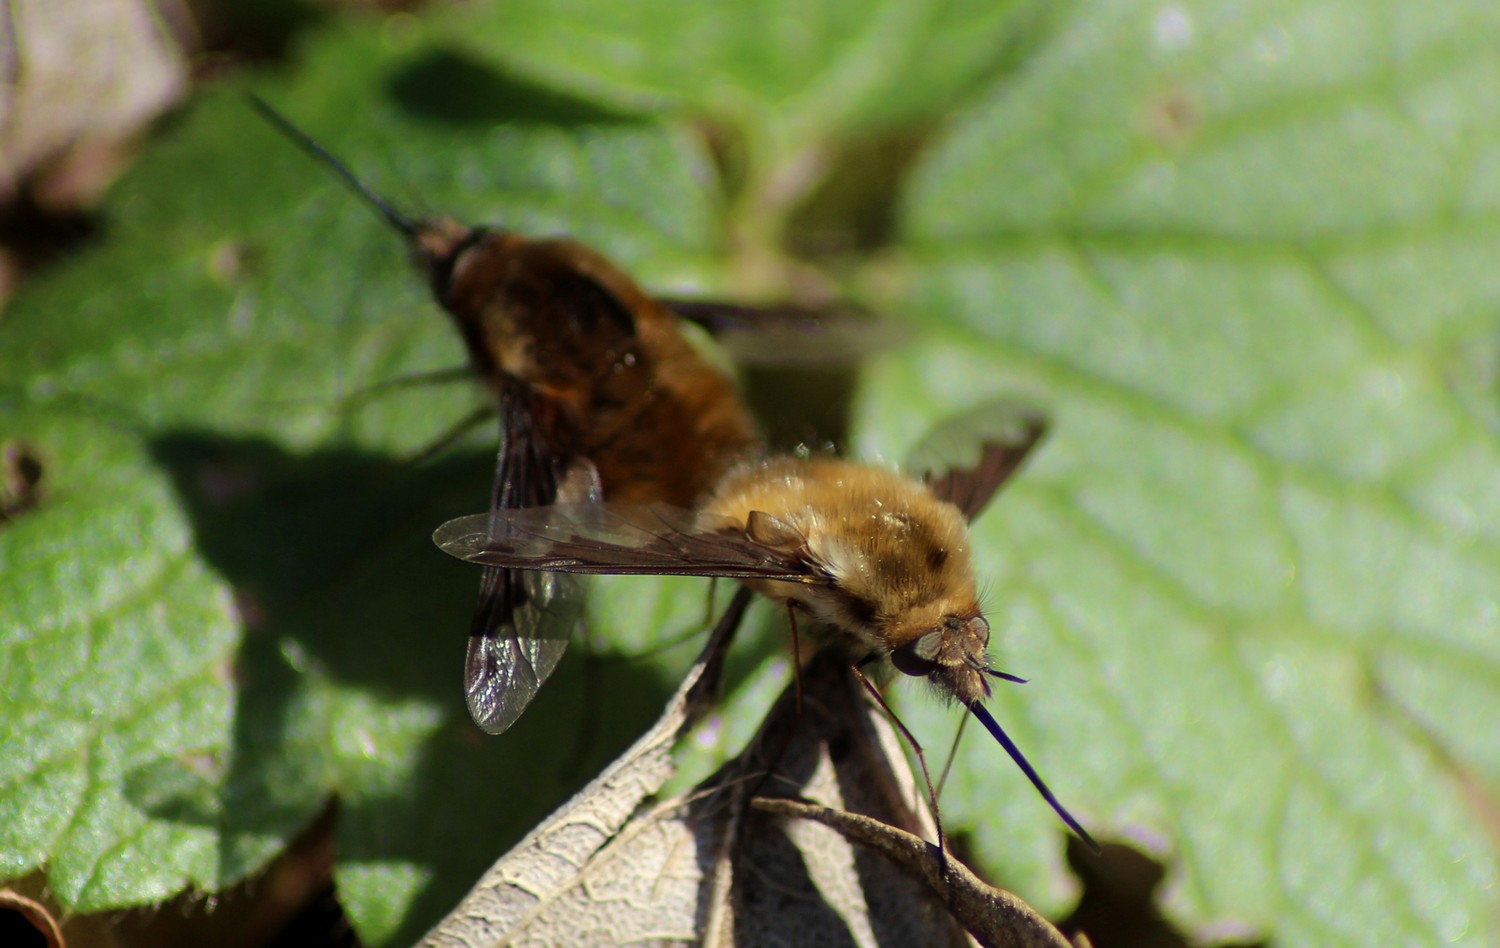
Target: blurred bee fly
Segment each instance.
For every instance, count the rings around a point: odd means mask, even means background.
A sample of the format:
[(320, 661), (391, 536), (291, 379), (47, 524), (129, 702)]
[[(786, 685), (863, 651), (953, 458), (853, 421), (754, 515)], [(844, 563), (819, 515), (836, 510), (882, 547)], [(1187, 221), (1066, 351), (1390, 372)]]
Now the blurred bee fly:
[[(594, 503), (695, 505), (737, 461), (759, 452), (759, 433), (728, 375), (694, 350), (673, 307), (649, 296), (603, 255), (567, 238), (530, 238), (499, 228), (469, 227), (447, 218), (408, 218), (375, 193), (316, 142), (265, 103), (252, 96), (253, 106), (292, 141), (330, 167), (404, 238), (412, 255), (464, 341), (472, 371), (494, 399), (499, 415), (499, 451), (490, 505), (498, 529), (515, 509)], [(559, 661), (581, 616), (581, 580), (567, 572), (525, 570), (499, 565), (485, 568), (470, 631), (465, 673), (466, 701), (475, 723), (490, 733), (502, 733), (522, 714)], [(677, 306), (711, 330), (761, 318), (794, 326), (806, 316), (796, 309), (768, 310), (684, 301)]]

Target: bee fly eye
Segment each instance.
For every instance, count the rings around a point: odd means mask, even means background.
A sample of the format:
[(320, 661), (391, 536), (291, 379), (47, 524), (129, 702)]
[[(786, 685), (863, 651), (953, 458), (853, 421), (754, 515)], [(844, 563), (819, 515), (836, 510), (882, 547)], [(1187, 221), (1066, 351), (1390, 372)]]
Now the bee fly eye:
[(890, 657), (893, 665), (902, 673), (916, 677), (928, 677), (937, 667), (937, 656), (941, 648), (945, 629), (940, 629), (928, 633), (908, 644), (892, 651)]
[(990, 636), (990, 627), (986, 619), (981, 614), (965, 618), (950, 617), (945, 620), (945, 627), (950, 633), (949, 641), (957, 648), (970, 657), (978, 656), (982, 659), (984, 651), (988, 644)]

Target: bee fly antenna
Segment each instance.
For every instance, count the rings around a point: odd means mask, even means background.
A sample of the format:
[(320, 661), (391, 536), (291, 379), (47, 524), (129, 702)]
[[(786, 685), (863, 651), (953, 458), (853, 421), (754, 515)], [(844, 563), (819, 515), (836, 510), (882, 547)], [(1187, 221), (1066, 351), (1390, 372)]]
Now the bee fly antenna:
[(966, 705), (970, 711), (985, 727), (1007, 752), (1041, 795), (1070, 829), (1097, 854), (1101, 852), (1100, 846), (1075, 818), (1063, 807), (1016, 745), (978, 700)]
[(256, 111), (282, 133), (305, 151), (329, 167), (356, 193), (376, 209), (387, 222), (406, 237), (415, 240), (420, 236), (421, 230), (417, 224), (397, 211), (383, 198), (374, 192), (357, 177), (338, 159), (300, 128), (254, 93), (246, 93), (248, 101)]

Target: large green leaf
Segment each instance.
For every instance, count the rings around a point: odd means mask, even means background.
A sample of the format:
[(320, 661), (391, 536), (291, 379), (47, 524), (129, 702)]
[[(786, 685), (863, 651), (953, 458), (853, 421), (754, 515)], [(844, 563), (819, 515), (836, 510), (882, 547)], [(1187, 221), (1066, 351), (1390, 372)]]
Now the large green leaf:
[[(227, 591), (214, 582), (194, 548), (191, 524), (139, 438), (108, 423), (57, 413), (21, 410), (5, 413), (6, 436), (36, 452), (47, 473), (45, 507), (6, 526), (0, 546), (0, 616), (5, 760), (0, 777), (0, 872), (11, 878), (47, 861), (53, 890), (68, 903), (89, 906), (166, 898), (186, 885), (215, 887), (224, 872), (239, 873), (276, 852), (248, 834), (223, 848), (212, 824), (224, 815), (216, 799), (197, 794), (198, 786), (223, 780), (223, 738), (232, 717), (227, 681), (236, 628)], [(157, 796), (170, 785), (185, 792), (174, 804)]]
[(937, 116), (960, 95), (1003, 68), (1007, 41), (1014, 38), (1018, 3), (981, 0), (882, 0), (874, 3), (857, 0), (771, 1), (747, 4), (660, 0), (615, 4), (591, 0), (523, 0), (490, 6), (474, 15), (487, 36), (506, 36), (507, 43), (479, 47), (478, 52), (530, 75), (617, 105), (655, 104), (723, 122), (736, 132), (759, 138), (771, 133), (786, 146), (827, 145), (854, 133)]
[[(1160, 854), (1172, 868), (1169, 909), (1200, 930), (1232, 920), (1291, 943), (1493, 941), (1495, 858), (1463, 783), (1473, 775), (1492, 788), (1500, 774), (1500, 746), (1489, 737), (1500, 716), (1500, 432), (1493, 369), (1500, 333), (1498, 168), (1481, 157), (1500, 147), (1500, 125), (1487, 105), (1496, 76), (1497, 17), (1484, 5), (1448, 5), (1446, 21), (1403, 15), (1402, 5), (1201, 4), (1082, 7), (931, 154), (907, 198), (898, 273), (905, 309), (931, 323), (924, 347), (888, 361), (864, 411), (869, 446), (890, 449), (925, 421), (914, 408), (1018, 388), (1050, 406), (1056, 426), (1035, 464), (977, 531), (1006, 667), (1035, 681), (1003, 695), (1001, 707), (1065, 797), (1089, 819)], [(977, 845), (1007, 876), (1055, 858), (1055, 829), (1013, 776), (956, 784), (948, 814), (985, 825)]]

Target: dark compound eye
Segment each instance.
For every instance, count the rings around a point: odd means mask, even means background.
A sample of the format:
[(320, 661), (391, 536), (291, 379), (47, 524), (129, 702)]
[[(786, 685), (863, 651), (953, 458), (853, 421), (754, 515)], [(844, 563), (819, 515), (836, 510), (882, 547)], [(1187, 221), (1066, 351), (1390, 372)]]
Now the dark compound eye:
[(890, 657), (893, 665), (902, 673), (917, 677), (929, 677), (937, 666), (937, 657), (943, 644), (944, 630), (940, 629), (926, 634), (906, 645), (892, 651)]
[(975, 616), (962, 623), (979, 639), (981, 645), (987, 645), (990, 637), (990, 627), (988, 621), (982, 616)]

